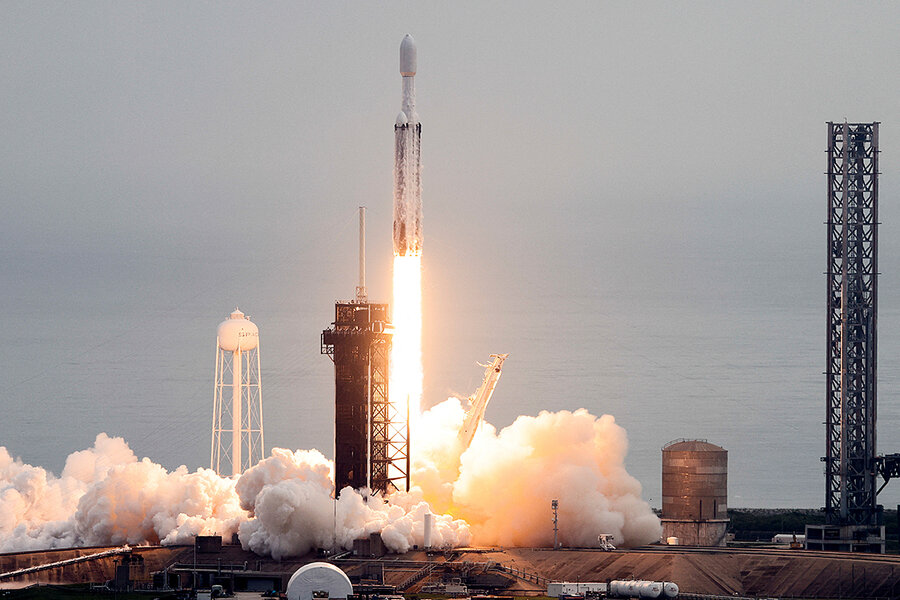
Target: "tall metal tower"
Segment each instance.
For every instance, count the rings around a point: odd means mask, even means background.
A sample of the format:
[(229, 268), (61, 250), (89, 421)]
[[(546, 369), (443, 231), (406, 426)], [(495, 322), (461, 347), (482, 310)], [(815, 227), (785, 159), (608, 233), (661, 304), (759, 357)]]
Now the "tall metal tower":
[(360, 271), (356, 300), (335, 303), (335, 321), (321, 334), (321, 352), (331, 358), (335, 366), (335, 477), (336, 493), (348, 485), (357, 489), (366, 487), (375, 492), (384, 493), (399, 489), (409, 490), (409, 435), (408, 410), (403, 411), (390, 402), (388, 390), (391, 337), (389, 305), (368, 303), (365, 281), (365, 209), (360, 207)]
[[(877, 304), (878, 152), (878, 123), (836, 123), (828, 122), (827, 298), (826, 401), (825, 495), (826, 527), (809, 529), (807, 547), (851, 551), (884, 552), (884, 537), (880, 508), (877, 504), (876, 412)], [(815, 540), (820, 534), (823, 541), (809, 541), (810, 534)]]
[(878, 169), (878, 123), (846, 123), (828, 123), (828, 220), (826, 414), (826, 454), (824, 458), (826, 482), (825, 512), (829, 524), (874, 525), (876, 516), (876, 488), (875, 471), (876, 437), (877, 281)]
[(259, 336), (258, 327), (236, 308), (227, 319), (218, 325), (210, 468), (221, 476), (238, 475), (261, 460), (265, 456), (259, 352)]

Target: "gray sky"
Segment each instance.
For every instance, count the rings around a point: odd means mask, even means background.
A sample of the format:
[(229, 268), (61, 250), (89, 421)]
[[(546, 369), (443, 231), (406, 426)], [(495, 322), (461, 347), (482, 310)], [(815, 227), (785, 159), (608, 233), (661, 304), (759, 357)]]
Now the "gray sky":
[[(268, 445), (330, 449), (331, 364), (319, 355), (318, 334), (332, 319), (332, 301), (351, 296), (355, 282), (355, 206), (369, 206), (369, 281), (372, 298), (389, 300), (392, 125), (400, 104), (399, 42), (410, 31), (419, 46), (418, 107), (423, 126), (427, 402), (475, 391), (488, 353), (512, 353), (487, 418), (500, 426), (544, 408), (613, 413), (632, 438), (629, 466), (658, 506), (659, 447), (674, 437), (705, 437), (731, 450), (731, 505), (820, 505), (824, 366), (825, 120), (881, 121), (880, 450), (900, 451), (897, 398), (900, 358), (900, 212), (897, 208), (900, 146), (900, 7), (896, 3), (780, 2), (605, 3), (363, 3), (5, 2), (0, 5), (0, 207), (0, 298), (7, 321), (0, 443), (26, 460), (59, 470), (65, 454), (88, 445), (100, 430), (125, 436), (138, 452), (170, 466), (207, 464), (215, 326), (237, 304), (260, 324)], [(885, 493), (885, 505), (900, 501), (900, 487)]]

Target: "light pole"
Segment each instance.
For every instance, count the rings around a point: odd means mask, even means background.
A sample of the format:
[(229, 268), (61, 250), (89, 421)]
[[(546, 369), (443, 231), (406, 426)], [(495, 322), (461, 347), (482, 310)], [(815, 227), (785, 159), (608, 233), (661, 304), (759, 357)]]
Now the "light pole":
[(553, 499), (551, 503), (551, 507), (553, 511), (554, 540), (553, 547), (555, 551), (558, 547), (558, 499)]

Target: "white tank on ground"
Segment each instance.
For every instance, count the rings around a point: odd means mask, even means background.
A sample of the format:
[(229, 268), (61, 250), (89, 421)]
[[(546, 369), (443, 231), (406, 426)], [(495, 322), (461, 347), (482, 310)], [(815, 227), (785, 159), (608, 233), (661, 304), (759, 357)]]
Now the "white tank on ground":
[(645, 598), (654, 599), (659, 598), (662, 593), (663, 586), (662, 582), (646, 581), (641, 581), (638, 586), (638, 593), (641, 598)]
[(609, 583), (608, 596), (615, 598), (639, 598), (643, 599), (674, 598), (678, 596), (678, 587), (675, 583), (669, 582), (638, 580), (614, 580)]
[(329, 563), (315, 562), (306, 565), (297, 570), (288, 581), (286, 593), (288, 600), (310, 600), (314, 598), (345, 599), (353, 592), (352, 585), (346, 574), (339, 568)]

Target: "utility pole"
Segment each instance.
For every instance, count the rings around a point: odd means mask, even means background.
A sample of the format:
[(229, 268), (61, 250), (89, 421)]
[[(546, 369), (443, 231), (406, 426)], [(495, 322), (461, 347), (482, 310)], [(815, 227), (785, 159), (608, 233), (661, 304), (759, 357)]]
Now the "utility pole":
[(553, 511), (554, 540), (553, 548), (554, 550), (558, 549), (558, 499), (553, 499), (551, 503), (551, 507)]

